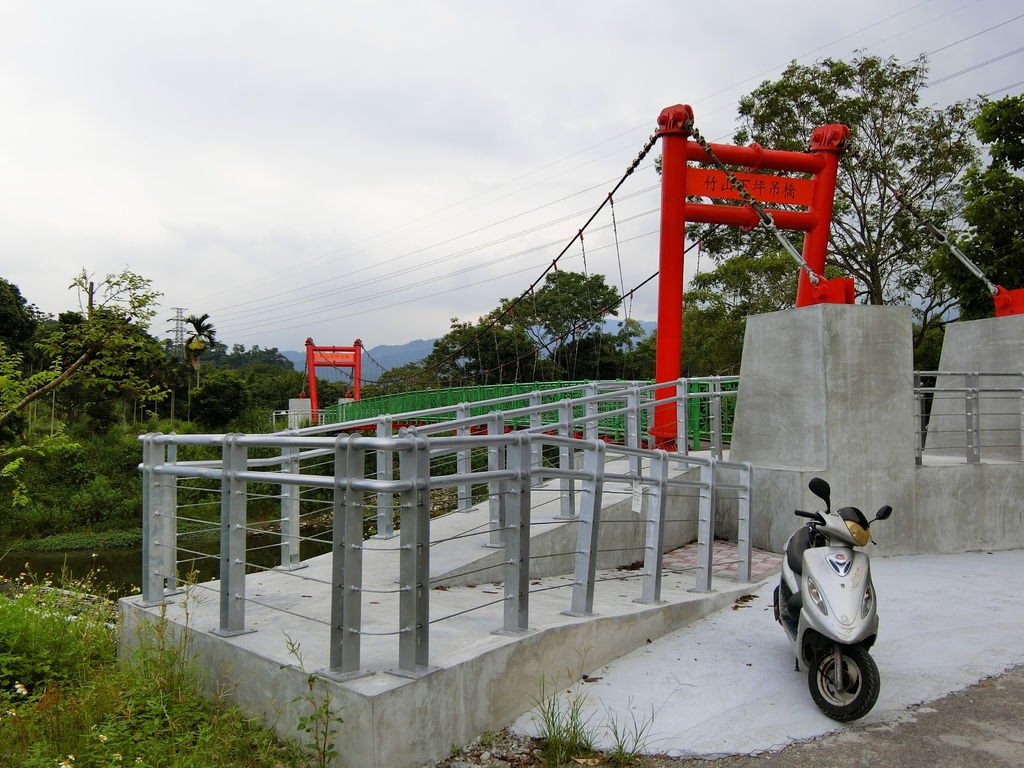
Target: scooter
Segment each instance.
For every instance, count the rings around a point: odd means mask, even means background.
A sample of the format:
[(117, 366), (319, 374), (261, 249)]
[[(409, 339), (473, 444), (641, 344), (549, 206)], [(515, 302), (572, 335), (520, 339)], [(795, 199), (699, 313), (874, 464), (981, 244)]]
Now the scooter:
[(875, 591), (871, 579), (869, 556), (854, 547), (864, 547), (871, 541), (870, 524), (888, 518), (892, 512), (891, 505), (882, 506), (870, 523), (859, 509), (847, 506), (832, 512), (830, 506), (830, 485), (816, 476), (809, 482), (809, 490), (825, 502), (824, 512), (794, 511), (796, 515), (810, 520), (789, 538), (786, 545), (780, 582), (774, 593), (774, 614), (791, 641), (798, 671), (802, 661), (808, 671), (808, 683), (812, 699), (825, 715), (845, 723), (861, 718), (874, 707), (880, 688), (879, 671), (869, 652), (876, 639), (878, 628)]

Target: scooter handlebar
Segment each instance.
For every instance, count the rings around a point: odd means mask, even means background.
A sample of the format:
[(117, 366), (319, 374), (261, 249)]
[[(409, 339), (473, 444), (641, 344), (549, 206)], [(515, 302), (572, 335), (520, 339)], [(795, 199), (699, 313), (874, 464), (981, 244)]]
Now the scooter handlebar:
[(820, 524), (824, 524), (824, 519), (820, 512), (808, 512), (800, 510), (794, 510), (794, 515), (810, 519)]

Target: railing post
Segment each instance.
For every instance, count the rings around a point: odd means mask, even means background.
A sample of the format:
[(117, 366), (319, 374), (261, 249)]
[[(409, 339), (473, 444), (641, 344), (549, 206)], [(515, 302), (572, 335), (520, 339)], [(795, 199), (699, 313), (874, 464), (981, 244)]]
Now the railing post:
[[(280, 488), (281, 500), (280, 509), (281, 544), (280, 559), (280, 568), (287, 570), (294, 570), (302, 568), (300, 554), (301, 540), (300, 536), (301, 530), (300, 510), (301, 486), (290, 483), (281, 483)], [(289, 474), (300, 474), (300, 449), (296, 447), (287, 447), (282, 450), (282, 471)]]
[(967, 463), (979, 463), (981, 457), (980, 434), (979, 391), (979, 375), (976, 371), (965, 375), (965, 383), (967, 390), (965, 394), (966, 458)]
[(753, 465), (749, 462), (743, 462), (745, 481), (744, 487), (738, 490), (737, 550), (738, 555), (737, 574), (738, 581), (745, 582), (751, 582), (752, 540), (752, 523), (751, 516), (753, 487)]
[[(560, 477), (559, 482), (559, 498), (560, 502), (558, 519), (572, 519), (576, 517), (575, 502), (575, 481), (570, 477)], [(566, 399), (558, 403), (559, 420), (558, 433), (561, 437), (566, 438), (572, 437), (573, 404), (571, 400)], [(559, 445), (559, 469), (564, 472), (576, 469), (572, 447), (568, 445)]]
[(512, 477), (504, 484), (507, 490), (508, 501), (506, 505), (505, 552), (504, 619), (501, 634), (520, 634), (528, 630), (529, 614), (530, 543), (531, 506), (530, 467), (531, 457), (529, 436), (521, 432), (514, 434), (514, 441), (506, 447), (506, 465)]
[[(158, 527), (160, 534), (160, 547), (163, 555), (161, 570), (165, 580), (164, 595), (177, 594), (183, 590), (179, 587), (177, 565), (177, 531), (178, 527), (177, 504), (177, 486), (176, 477), (172, 475), (159, 476), (157, 482), (162, 498)], [(172, 442), (166, 446), (165, 464), (171, 465), (177, 462), (177, 444)], [(174, 437), (175, 433), (171, 431), (170, 436)]]
[[(377, 492), (376, 497), (376, 524), (377, 530), (374, 538), (387, 539), (394, 537), (393, 517), (394, 513), (394, 499), (391, 493)], [(376, 480), (381, 481), (390, 481), (393, 477), (393, 451), (378, 448), (376, 452)], [(393, 434), (393, 424), (391, 415), (383, 415), (379, 417), (376, 432), (377, 437), (389, 439)]]
[(687, 431), (688, 425), (688, 380), (684, 378), (677, 381), (676, 386), (676, 418), (677, 422), (676, 431), (676, 451), (688, 456), (689, 448)]
[(723, 449), (721, 408), (721, 382), (719, 377), (714, 377), (711, 382), (709, 395), (711, 444), (711, 454), (716, 459), (721, 459)]
[[(543, 403), (541, 391), (536, 391), (530, 394), (530, 401), (531, 411), (529, 419), (531, 434), (541, 435), (543, 424), (543, 413), (540, 409)], [(540, 440), (531, 441), (531, 469), (541, 469), (543, 462), (543, 446)], [(537, 487), (544, 482), (541, 473), (533, 473), (532, 486)]]
[(585, 438), (589, 440), (597, 440), (599, 437), (599, 403), (589, 398), (595, 398), (598, 394), (598, 388), (596, 384), (591, 383), (586, 385), (585, 390), (585, 395), (588, 399), (585, 405)]
[[(457, 506), (456, 511), (463, 512), (469, 512), (472, 507), (472, 483), (468, 480), (458, 482), (457, 489)], [(468, 477), (471, 471), (471, 448), (460, 448), (457, 452), (456, 462), (458, 474), (463, 477)], [(470, 407), (463, 402), (456, 406), (456, 418), (460, 421), (470, 418)], [(455, 430), (458, 437), (466, 437), (470, 436), (470, 428), (466, 426), (460, 426)]]
[[(640, 448), (640, 392), (635, 386), (627, 390), (626, 445), (632, 448)], [(642, 471), (640, 455), (629, 455), (629, 472), (634, 478), (639, 479)]]
[(700, 480), (698, 518), (697, 565), (695, 587), (689, 591), (698, 592), (711, 592), (714, 538), (714, 470), (715, 461), (712, 457), (709, 464), (700, 466)]
[(1019, 441), (1020, 453), (1020, 460), (1024, 462), (1024, 371), (1019, 374), (1022, 386), (1018, 390), (1018, 409), (1020, 429)]
[(413, 438), (413, 447), (400, 453), (400, 471), (403, 488), (400, 504), (401, 525), (400, 530), (399, 664), (394, 673), (409, 677), (417, 677), (429, 672), (429, 582), (430, 446), (427, 437), (417, 436)]
[(565, 613), (574, 616), (585, 616), (593, 614), (593, 605), (604, 472), (604, 461), (605, 445), (598, 440), (585, 450), (584, 461), (584, 472), (585, 478), (582, 482), (582, 501), (580, 517), (577, 527), (577, 541), (571, 609)]
[(661, 590), (665, 524), (665, 514), (667, 497), (668, 465), (667, 451), (659, 450), (652, 459), (650, 471), (651, 480), (655, 483), (651, 489), (647, 507), (642, 595), (638, 602), (646, 604), (659, 603)]
[(220, 623), (214, 634), (222, 636), (232, 636), (256, 630), (245, 630), (246, 573), (247, 511), (247, 483), (236, 476), (247, 469), (247, 448), (238, 442), (238, 434), (225, 435), (222, 450), (220, 568)]
[(155, 467), (163, 463), (165, 458), (165, 449), (163, 445), (156, 442), (157, 432), (142, 436), (143, 450), (142, 475), (143, 479), (143, 513), (142, 517), (143, 531), (142, 564), (142, 605), (151, 606), (163, 603), (165, 575), (161, 548), (163, 507), (166, 500), (161, 487), (163, 478), (155, 473)]
[(365, 450), (354, 444), (355, 437), (345, 434), (335, 439), (334, 460), (331, 607), (329, 670), (326, 674), (334, 679), (358, 675), (360, 667), (360, 652), (363, 533), (363, 513), (364, 491), (355, 487), (355, 481), (363, 479), (365, 468)]
[[(490, 526), (488, 540), (484, 546), (498, 548), (505, 546), (502, 532), (506, 524), (505, 509), (505, 498), (499, 481), (491, 480), (488, 484), (488, 498)], [(487, 446), (488, 471), (493, 472), (503, 470), (504, 452), (502, 446), (496, 443)], [(504, 434), (504, 418), (502, 412), (496, 411), (488, 415), (488, 436), (495, 436)]]
[(925, 394), (923, 390), (923, 377), (918, 373), (913, 373), (913, 391), (916, 405), (915, 412), (916, 429), (915, 438), (915, 464), (919, 466), (923, 464), (923, 456), (926, 439), (926, 405)]

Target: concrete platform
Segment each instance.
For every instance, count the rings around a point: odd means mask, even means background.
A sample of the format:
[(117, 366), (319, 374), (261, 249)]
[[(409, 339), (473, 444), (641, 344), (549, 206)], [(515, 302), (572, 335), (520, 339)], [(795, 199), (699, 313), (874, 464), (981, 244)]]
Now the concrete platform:
[[(629, 492), (610, 483), (601, 516), (619, 542), (627, 529), (636, 529), (636, 544), (618, 547), (607, 556), (627, 565), (599, 570), (593, 616), (569, 617), (572, 575), (541, 575), (531, 579), (530, 631), (519, 635), (495, 634), (503, 622), (503, 588), (488, 579), (500, 573), (502, 551), (485, 548), (486, 509), (448, 515), (431, 522), (431, 573), (429, 670), (414, 679), (394, 673), (398, 660), (398, 539), (365, 541), (360, 676), (340, 681), (317, 675), (314, 683), (317, 702), (330, 697), (332, 710), (344, 720), (337, 731), (338, 766), (368, 768), (415, 766), (446, 755), (452, 744), (466, 743), (485, 730), (503, 728), (533, 705), (542, 690), (594, 669), (681, 626), (731, 604), (754, 585), (735, 581), (736, 547), (717, 541), (712, 593), (693, 593), (696, 545), (666, 555), (660, 605), (639, 604), (642, 572), (627, 564), (640, 560), (643, 519), (631, 511)], [(154, 621), (162, 611), (176, 630), (188, 625), (193, 649), (212, 692), (225, 693), (244, 710), (261, 715), (283, 736), (295, 736), (299, 717), (309, 714), (313, 705), (308, 696), (309, 674), (329, 666), (330, 555), (308, 560), (308, 567), (292, 571), (270, 570), (247, 577), (246, 627), (256, 631), (227, 638), (212, 633), (219, 620), (219, 584), (198, 584), (159, 607), (144, 608), (137, 597), (121, 601), (129, 641), (135, 624)], [(555, 519), (556, 507), (537, 495), (534, 506), (535, 555), (546, 548), (550, 555), (539, 560), (571, 560), (577, 522)], [(675, 500), (671, 518), (676, 537), (696, 538), (685, 494)], [(777, 568), (778, 557), (764, 553), (755, 558), (752, 580), (762, 579)]]

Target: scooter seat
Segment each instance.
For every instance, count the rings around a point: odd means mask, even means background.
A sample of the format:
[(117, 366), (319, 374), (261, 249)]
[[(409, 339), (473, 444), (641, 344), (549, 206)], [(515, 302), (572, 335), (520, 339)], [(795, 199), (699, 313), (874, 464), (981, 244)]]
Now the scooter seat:
[(812, 547), (812, 531), (806, 526), (800, 528), (789, 540), (786, 554), (789, 567), (796, 575), (802, 575), (802, 558), (806, 549)]

